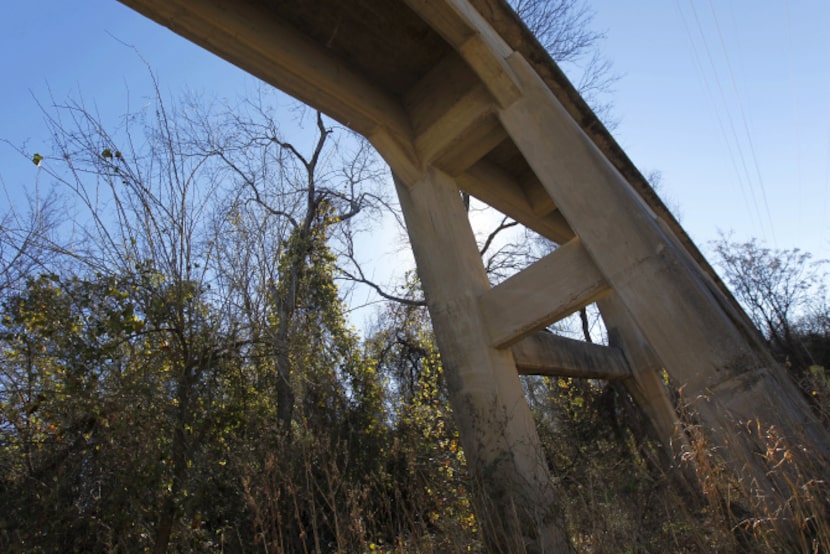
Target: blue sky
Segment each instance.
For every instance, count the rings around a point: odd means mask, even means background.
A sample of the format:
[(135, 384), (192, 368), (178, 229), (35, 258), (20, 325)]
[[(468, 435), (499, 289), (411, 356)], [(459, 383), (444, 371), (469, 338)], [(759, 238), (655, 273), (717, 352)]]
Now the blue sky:
[[(757, 237), (778, 248), (802, 247), (820, 257), (830, 257), (830, 226), (827, 222), (830, 181), (830, 32), (830, 3), (825, 0), (772, 1), (768, 0), (667, 0), (635, 3), (616, 0), (594, 0), (595, 26), (608, 33), (603, 49), (620, 75), (613, 98), (618, 125), (614, 135), (643, 172), (659, 171), (669, 203), (678, 205), (682, 223), (700, 246), (717, 237), (718, 229), (734, 231), (736, 240)], [(186, 89), (234, 99), (255, 87), (252, 78), (112, 0), (29, 0), (25, 2), (5, 2), (0, 23), (0, 65), (5, 82), (0, 89), (0, 138), (36, 151), (48, 145), (38, 104), (80, 95), (107, 120), (125, 112), (129, 105), (134, 109), (151, 94), (146, 66), (125, 43), (134, 46), (156, 73), (164, 91), (174, 95)], [(34, 181), (34, 166), (0, 143), (0, 183), (14, 196)], [(7, 200), (0, 194), (0, 208)]]
[(827, 218), (830, 187), (830, 32), (830, 3), (825, 0), (670, 0), (637, 3), (602, 0), (594, 2), (597, 27), (608, 32), (604, 49), (621, 75), (614, 98), (615, 112), (622, 121), (614, 134), (640, 170), (662, 172), (662, 188), (671, 203), (679, 204), (682, 223), (700, 246), (717, 237), (718, 229), (734, 231), (736, 240), (757, 237), (778, 248), (799, 247), (823, 258), (830, 257), (830, 223)]

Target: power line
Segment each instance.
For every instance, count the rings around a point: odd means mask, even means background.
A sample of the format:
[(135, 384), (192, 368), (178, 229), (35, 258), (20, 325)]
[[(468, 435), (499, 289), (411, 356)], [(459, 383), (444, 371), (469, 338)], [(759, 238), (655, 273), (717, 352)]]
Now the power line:
[(737, 84), (727, 48), (721, 30), (717, 14), (711, 0), (709, 0), (709, 4), (728, 71), (733, 89), (737, 102), (753, 163), (758, 180), (758, 184), (761, 196), (772, 235), (773, 243), (777, 242), (776, 241), (774, 226), (769, 207), (765, 187), (752, 137), (744, 108), (744, 103), (738, 90)]
[[(734, 171), (749, 215), (759, 226), (762, 234), (766, 236), (766, 227), (753, 186), (753, 178), (734, 121), (731, 116), (726, 95), (718, 73), (716, 65), (698, 14), (691, 0), (689, 3), (702, 46), (711, 70), (711, 75), (717, 87), (718, 95), (714, 92), (695, 40), (685, 14), (678, 0), (676, 0), (676, 6), (693, 52), (694, 60), (708, 95)], [(761, 175), (757, 168), (757, 156), (756, 159), (756, 174)], [(726, 114), (721, 114), (721, 105)]]

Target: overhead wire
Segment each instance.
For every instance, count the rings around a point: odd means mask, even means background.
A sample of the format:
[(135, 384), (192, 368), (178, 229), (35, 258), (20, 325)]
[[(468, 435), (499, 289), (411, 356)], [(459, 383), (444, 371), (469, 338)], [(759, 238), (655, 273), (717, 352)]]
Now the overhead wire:
[[(825, 158), (825, 173), (823, 197), (822, 216), (822, 221), (827, 221), (827, 217), (828, 195), (830, 195), (830, 111), (829, 109), (827, 120), (827, 150)], [(825, 236), (830, 230), (830, 226), (825, 227)]]
[[(737, 165), (731, 142), (728, 138), (723, 119), (718, 108), (717, 102), (705, 70), (701, 61), (701, 57), (679, 0), (675, 0), (675, 6), (676, 8), (691, 48), (695, 65), (700, 76), (709, 99), (729, 156), (729, 160), (735, 172), (740, 188), (741, 194), (746, 204), (749, 202), (743, 176), (740, 171)], [(750, 218), (754, 215), (750, 211)]]
[[(825, 136), (827, 149), (825, 155), (825, 169), (823, 193), (823, 199), (821, 217), (822, 222), (828, 222), (828, 197), (830, 197), (830, 102), (826, 103), (826, 132)], [(830, 232), (830, 224), (825, 223), (823, 238), (826, 244), (830, 244), (830, 238), (827, 237)], [(830, 25), (830, 17), (828, 17), (826, 22)], [(830, 10), (827, 14), (830, 16)]]
[[(744, 202), (747, 207), (750, 218), (756, 222), (761, 230), (762, 234), (766, 234), (765, 226), (757, 198), (753, 190), (752, 176), (748, 166), (734, 122), (730, 114), (729, 107), (723, 87), (718, 74), (717, 68), (699, 17), (692, 1), (689, 2), (699, 36), (711, 70), (711, 74), (719, 94), (715, 94), (706, 69), (690, 26), (679, 0), (676, 0), (675, 4), (692, 50), (694, 60), (703, 82), (727, 150)], [(725, 113), (721, 114), (721, 104)]]
[(789, 2), (784, 2), (781, 7), (784, 11), (786, 55), (788, 62), (788, 78), (791, 92), (793, 125), (795, 152), (795, 180), (798, 221), (802, 220), (803, 213), (803, 206), (802, 202), (803, 194), (802, 152), (801, 121), (799, 110), (800, 105), (794, 70), (794, 64), (790, 61), (794, 60), (793, 29)]
[(758, 186), (774, 244), (776, 242), (774, 225), (767, 198), (766, 189), (757, 155), (744, 106), (744, 102), (738, 89), (728, 50), (726, 46), (717, 15), (712, 0), (709, 0), (709, 4), (730, 79), (733, 91), (737, 101), (736, 103), (740, 114), (749, 150), (752, 156), (752, 161), (758, 181)]
[(766, 236), (766, 232), (763, 219), (754, 190), (751, 174), (749, 170), (744, 152), (731, 113), (730, 107), (709, 45), (693, 0), (688, 0), (693, 15), (703, 48), (710, 66), (713, 78), (720, 96), (728, 126), (729, 133), (724, 137), (727, 142), (733, 141), (738, 154), (738, 159), (754, 210), (754, 214), (760, 227), (762, 234)]

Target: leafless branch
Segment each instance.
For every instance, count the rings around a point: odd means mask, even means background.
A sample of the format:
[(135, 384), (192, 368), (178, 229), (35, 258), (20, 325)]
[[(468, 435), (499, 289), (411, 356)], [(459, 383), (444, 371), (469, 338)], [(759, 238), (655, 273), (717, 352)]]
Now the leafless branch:
[(505, 216), (497, 227), (489, 234), (479, 252), (480, 256), (484, 256), (492, 244), (495, 238), (503, 231), (518, 225), (518, 221), (512, 221), (509, 217)]

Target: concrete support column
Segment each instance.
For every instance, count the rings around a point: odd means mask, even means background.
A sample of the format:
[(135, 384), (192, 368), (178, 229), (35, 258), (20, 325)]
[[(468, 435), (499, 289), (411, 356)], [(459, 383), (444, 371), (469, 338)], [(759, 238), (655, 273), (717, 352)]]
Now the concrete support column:
[(609, 334), (609, 344), (622, 350), (631, 369), (632, 376), (624, 381), (624, 385), (649, 420), (655, 435), (661, 443), (667, 461), (671, 462), (680, 451), (681, 443), (685, 442), (677, 413), (670, 397), (668, 388), (661, 378), (662, 364), (649, 347), (617, 296), (612, 295), (597, 303)]
[[(754, 483), (773, 506), (778, 500), (778, 487), (769, 476), (765, 462), (758, 452), (765, 450), (745, 433), (745, 424), (776, 427), (792, 441), (809, 445), (814, 455), (827, 457), (830, 439), (790, 380), (780, 378), (771, 356), (757, 347), (713, 293), (703, 272), (661, 227), (655, 215), (576, 124), (523, 57), (514, 53), (508, 61), (524, 95), (499, 113), (500, 120), (552, 198), (660, 361), (699, 417), (700, 426), (711, 447), (729, 445), (723, 458), (739, 479)], [(827, 466), (816, 478), (827, 477)]]
[(557, 506), (554, 488), (534, 422), (525, 398), (510, 349), (493, 349), (479, 312), (478, 297), (490, 288), (457, 186), (452, 179), (438, 170), (431, 169), (415, 182), (403, 183), (396, 177), (396, 186), (426, 297), (444, 367), (451, 402), (470, 469), (479, 486), (476, 515), (482, 525), (489, 550), (496, 552), (568, 552), (572, 550), (565, 531), (561, 510)]

